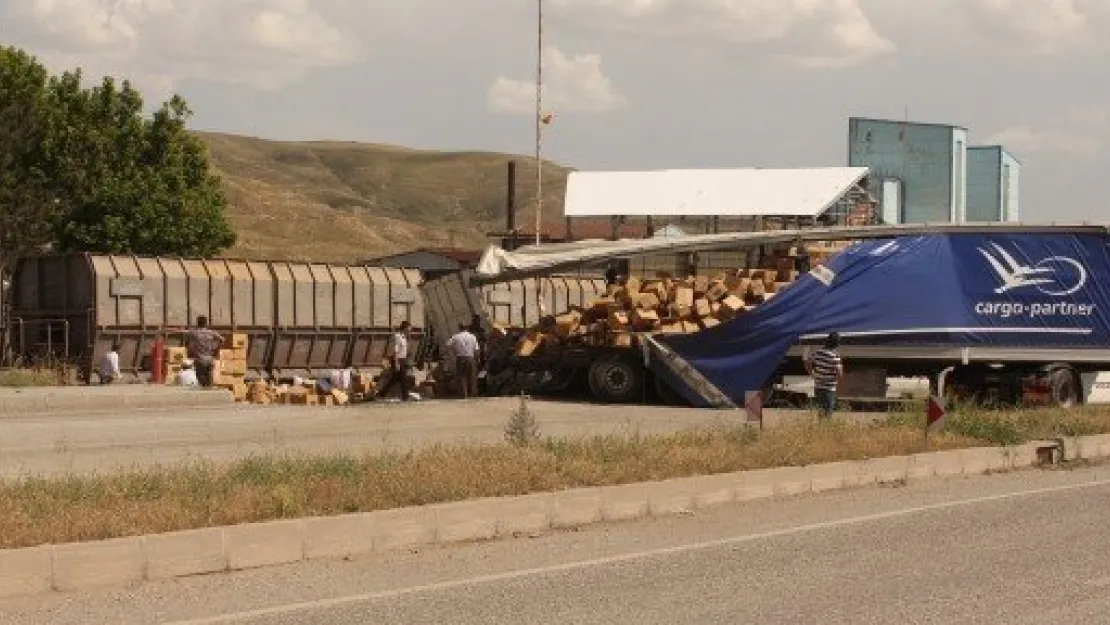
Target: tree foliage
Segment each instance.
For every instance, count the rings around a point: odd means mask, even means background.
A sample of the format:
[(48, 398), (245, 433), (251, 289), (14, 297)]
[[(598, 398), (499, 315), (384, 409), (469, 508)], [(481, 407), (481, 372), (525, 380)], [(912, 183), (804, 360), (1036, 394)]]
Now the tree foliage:
[(49, 187), (49, 182), (38, 147), (44, 141), (46, 97), (49, 78), (44, 68), (27, 55), (17, 50), (0, 47), (0, 268), (11, 263), (17, 256), (33, 252), (50, 241), (57, 218)]
[(235, 243), (235, 236), (224, 215), (225, 201), (218, 179), (210, 173), (205, 146), (185, 128), (191, 112), (184, 100), (177, 95), (147, 116), (141, 95), (128, 83), (107, 78), (93, 87), (84, 87), (80, 70), (51, 76), (34, 58), (18, 50), (0, 47), (0, 263), (49, 245), (60, 251), (83, 251), (161, 255), (205, 256), (213, 254)]

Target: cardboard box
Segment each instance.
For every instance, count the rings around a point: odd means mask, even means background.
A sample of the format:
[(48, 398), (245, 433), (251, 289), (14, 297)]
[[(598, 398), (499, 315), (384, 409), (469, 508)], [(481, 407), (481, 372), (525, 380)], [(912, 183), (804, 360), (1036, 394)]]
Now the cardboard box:
[(705, 297), (711, 302), (716, 302), (726, 297), (729, 293), (729, 289), (724, 281), (715, 281), (710, 287)]
[(244, 333), (233, 333), (226, 336), (224, 343), (224, 348), (229, 349), (246, 349), (249, 341), (249, 336)]
[(183, 363), (188, 358), (187, 348), (183, 347), (166, 347), (164, 350), (163, 359), (164, 363), (179, 365)]
[(370, 395), (377, 389), (372, 376), (364, 374), (356, 374), (352, 376), (352, 386), (351, 390), (353, 394), (360, 395)]
[(182, 369), (182, 366), (170, 364), (166, 363), (163, 368), (163, 382), (167, 385), (172, 385), (176, 384), (177, 376)]
[(660, 301), (658, 296), (652, 292), (644, 292), (636, 295), (631, 302), (632, 306), (637, 308), (654, 310), (660, 306)]
[(654, 329), (660, 322), (660, 318), (658, 313), (654, 310), (637, 309), (632, 312), (631, 321), (636, 328), (643, 329)]
[(241, 402), (246, 401), (248, 393), (248, 388), (246, 384), (241, 381), (235, 381), (237, 382), (215, 384), (215, 386), (231, 392), (235, 402)]
[(608, 317), (608, 327), (615, 331), (625, 330), (630, 324), (630, 314), (624, 311), (612, 311)]
[(616, 300), (612, 297), (603, 297), (594, 301), (591, 306), (591, 310), (596, 314), (603, 314), (607, 315), (609, 311), (617, 307)]
[(697, 317), (702, 318), (712, 316), (712, 308), (708, 299), (697, 299), (694, 304), (694, 312)]
[(541, 346), (544, 340), (544, 335), (533, 331), (524, 337), (517, 348), (517, 355), (525, 357), (530, 356)]
[(615, 347), (626, 348), (631, 348), (633, 345), (633, 335), (630, 333), (624, 332), (620, 332), (613, 335), (612, 345)]
[(745, 301), (736, 295), (731, 295), (720, 302), (721, 308), (721, 313), (726, 315), (733, 316), (741, 312), (745, 309)]
[(572, 312), (556, 317), (557, 335), (562, 338), (566, 338), (574, 334), (581, 325), (582, 315), (576, 312)]
[(221, 375), (228, 376), (242, 376), (246, 374), (247, 368), (247, 364), (245, 360), (237, 359), (220, 359), (220, 369)]

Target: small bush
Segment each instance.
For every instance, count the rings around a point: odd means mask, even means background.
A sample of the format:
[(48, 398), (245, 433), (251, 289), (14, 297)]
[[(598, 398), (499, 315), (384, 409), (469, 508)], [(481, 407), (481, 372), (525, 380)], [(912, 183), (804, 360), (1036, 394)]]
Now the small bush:
[(511, 444), (518, 446), (529, 446), (539, 441), (539, 428), (534, 414), (528, 406), (526, 396), (522, 393), (520, 397), (520, 402), (518, 407), (512, 414), (505, 428), (505, 438)]

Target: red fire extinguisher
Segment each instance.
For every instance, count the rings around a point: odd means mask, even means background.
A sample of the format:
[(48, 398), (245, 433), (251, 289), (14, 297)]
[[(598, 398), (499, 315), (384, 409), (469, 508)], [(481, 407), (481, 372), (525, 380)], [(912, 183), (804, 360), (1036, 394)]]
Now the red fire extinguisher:
[(164, 348), (164, 338), (160, 335), (156, 337), (153, 346), (153, 353), (151, 354), (152, 382), (156, 384), (164, 384), (164, 368), (163, 364)]

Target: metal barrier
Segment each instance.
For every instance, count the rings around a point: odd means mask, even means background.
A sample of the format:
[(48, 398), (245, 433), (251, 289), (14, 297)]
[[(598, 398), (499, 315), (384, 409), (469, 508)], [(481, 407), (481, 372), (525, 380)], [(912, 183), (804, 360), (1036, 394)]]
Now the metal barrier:
[[(28, 320), (18, 317), (12, 317), (8, 331), (13, 363), (17, 361), (29, 364), (36, 364), (53, 361), (69, 362), (74, 355), (71, 351), (70, 334), (70, 322), (66, 319), (42, 319)], [(36, 328), (37, 332), (28, 332)]]

